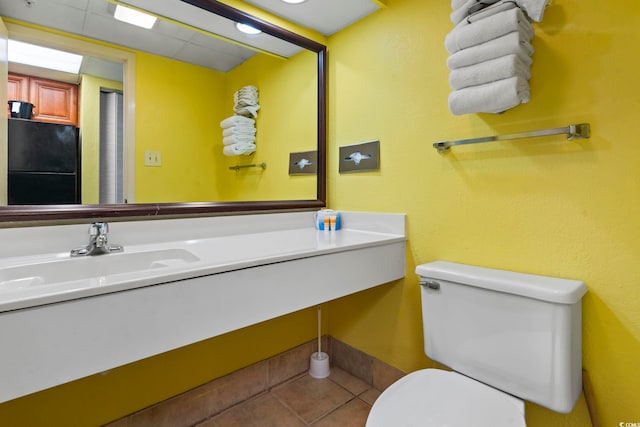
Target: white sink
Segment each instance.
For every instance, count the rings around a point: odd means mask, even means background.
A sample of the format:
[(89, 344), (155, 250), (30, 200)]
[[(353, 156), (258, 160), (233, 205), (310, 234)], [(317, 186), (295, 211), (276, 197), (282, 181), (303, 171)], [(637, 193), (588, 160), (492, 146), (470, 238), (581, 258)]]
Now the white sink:
[(126, 252), (92, 256), (69, 258), (8, 267), (0, 268), (0, 291), (8, 291), (72, 281), (98, 278), (118, 274), (135, 272), (163, 268), (180, 266), (201, 260), (196, 256), (185, 249), (167, 249), (154, 251), (134, 252)]

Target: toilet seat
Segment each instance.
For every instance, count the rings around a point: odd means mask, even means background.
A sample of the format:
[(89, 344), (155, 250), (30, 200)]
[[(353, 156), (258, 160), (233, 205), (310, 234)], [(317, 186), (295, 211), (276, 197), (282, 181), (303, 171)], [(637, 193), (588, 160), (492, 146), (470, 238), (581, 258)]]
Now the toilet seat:
[(367, 421), (366, 427), (487, 427), (526, 427), (523, 401), (503, 392), (457, 373), (434, 369), (424, 369), (407, 375), (393, 384), (380, 395), (372, 407)]

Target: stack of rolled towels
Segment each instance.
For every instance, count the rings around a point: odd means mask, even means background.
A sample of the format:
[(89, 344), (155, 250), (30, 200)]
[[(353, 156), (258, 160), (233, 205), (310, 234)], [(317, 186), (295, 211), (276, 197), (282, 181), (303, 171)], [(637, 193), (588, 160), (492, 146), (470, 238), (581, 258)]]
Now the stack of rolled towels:
[[(530, 42), (535, 32), (526, 13), (517, 3), (521, 2), (532, 8), (543, 11), (547, 0), (452, 0), (451, 20), (457, 26), (446, 36), (445, 46), (450, 55), (446, 63), (450, 69), (449, 82), (453, 90), (449, 96), (449, 109), (455, 115), (460, 115), (480, 112), (493, 113), (501, 113), (522, 103), (528, 102), (530, 97), (529, 88), (530, 69), (534, 50)], [(542, 12), (538, 12), (537, 18), (542, 19)]]
[(234, 94), (234, 110), (237, 115), (248, 116), (255, 118), (257, 117), (257, 111), (260, 109), (258, 97), (258, 90), (253, 84), (242, 88)]
[(224, 146), (223, 151), (224, 155), (228, 156), (249, 155), (256, 151), (256, 133), (255, 120), (251, 118), (238, 115), (234, 115), (221, 121), (220, 126), (223, 131), (223, 142)]

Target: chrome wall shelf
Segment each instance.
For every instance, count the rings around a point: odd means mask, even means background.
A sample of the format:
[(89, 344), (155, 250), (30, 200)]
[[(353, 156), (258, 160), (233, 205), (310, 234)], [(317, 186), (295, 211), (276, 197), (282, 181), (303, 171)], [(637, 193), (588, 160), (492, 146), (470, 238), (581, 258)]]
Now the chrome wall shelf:
[(510, 140), (564, 134), (566, 134), (568, 140), (587, 139), (590, 137), (590, 124), (586, 123), (581, 123), (558, 128), (540, 130), (504, 135), (500, 135), (467, 139), (450, 141), (440, 141), (433, 144), (433, 147), (440, 153), (445, 153), (449, 151), (451, 146), (490, 142), (497, 141)]

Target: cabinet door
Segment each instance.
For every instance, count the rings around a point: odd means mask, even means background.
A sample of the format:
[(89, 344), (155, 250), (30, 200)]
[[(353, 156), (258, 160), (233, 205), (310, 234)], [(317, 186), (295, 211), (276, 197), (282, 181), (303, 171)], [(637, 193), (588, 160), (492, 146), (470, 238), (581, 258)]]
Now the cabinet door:
[[(27, 76), (16, 74), (11, 74), (11, 72), (8, 76), (8, 86), (7, 99), (12, 100), (29, 101), (29, 77)], [(7, 105), (8, 113), (7, 113), (10, 118), (10, 112), (9, 105)]]
[(30, 98), (30, 102), (35, 105), (32, 119), (42, 121), (66, 124), (78, 125), (78, 92), (77, 85), (33, 77), (31, 77), (29, 90)]

